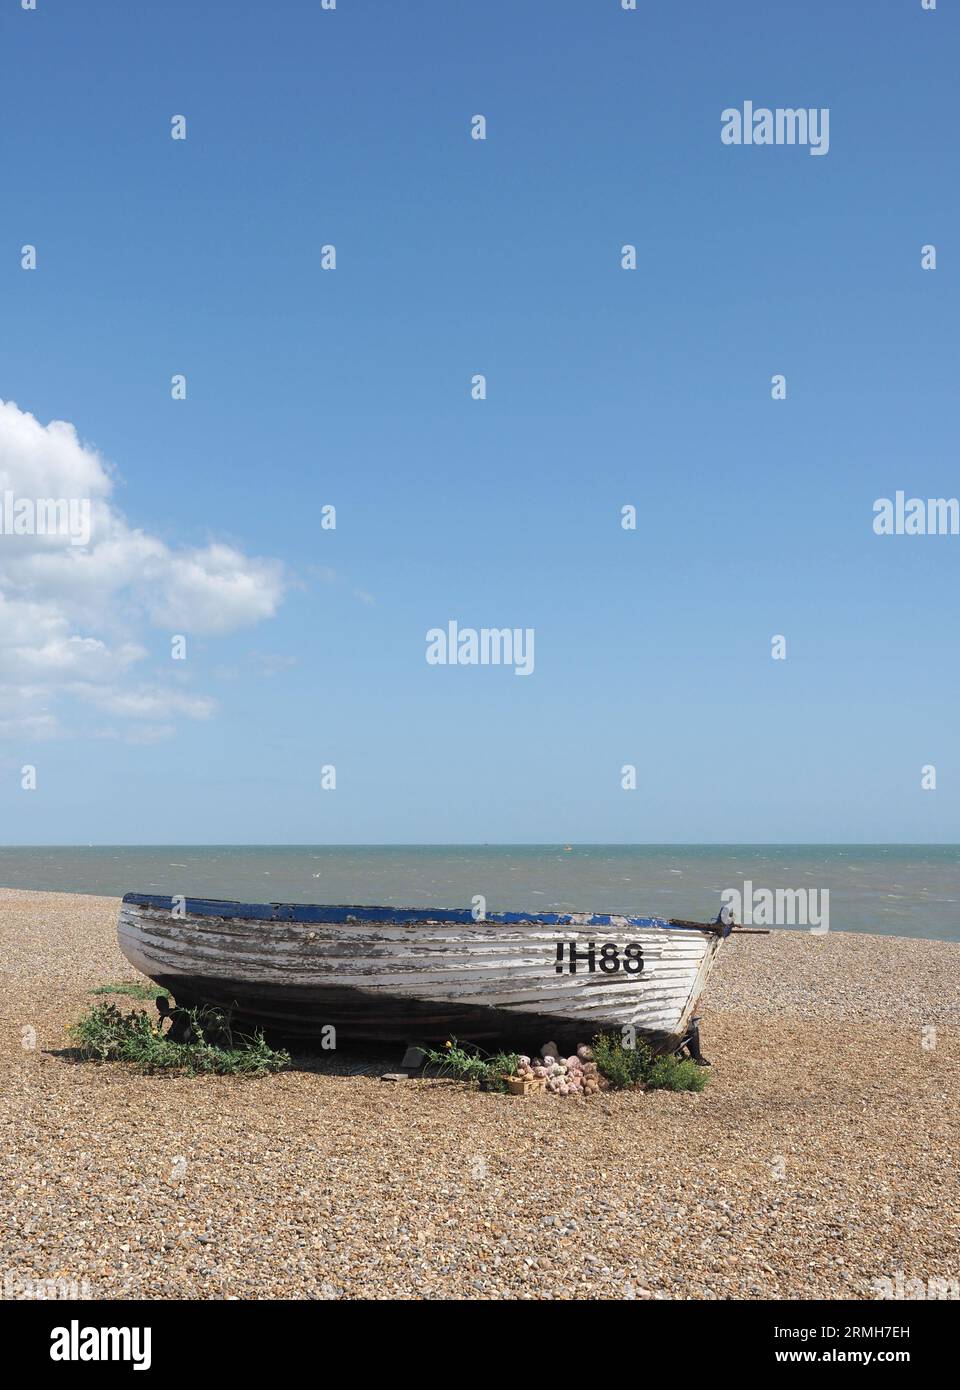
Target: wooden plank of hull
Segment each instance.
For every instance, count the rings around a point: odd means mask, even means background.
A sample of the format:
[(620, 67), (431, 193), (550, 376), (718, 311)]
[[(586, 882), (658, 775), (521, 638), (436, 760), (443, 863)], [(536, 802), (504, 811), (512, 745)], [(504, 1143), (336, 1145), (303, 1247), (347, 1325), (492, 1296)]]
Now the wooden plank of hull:
[[(135, 967), (171, 992), (179, 1004), (215, 1003), (234, 1007), (238, 1021), (290, 1036), (316, 1036), (330, 1024), (345, 1038), (405, 1041), (413, 1037), (511, 1038), (537, 1046), (548, 1036), (579, 1041), (601, 1030), (630, 1026), (662, 1043), (682, 1036), (722, 937), (709, 930), (673, 929), (655, 919), (603, 918), (599, 927), (585, 913), (555, 926), (536, 919), (509, 922), (433, 921), (425, 911), (417, 920), (292, 921), (284, 918), (202, 914), (173, 915), (169, 907), (124, 900), (117, 935), (124, 954)], [(628, 943), (639, 943), (644, 955), (644, 973), (570, 971), (557, 972), (557, 943), (576, 944), (582, 963), (589, 942), (617, 944), (621, 962)]]

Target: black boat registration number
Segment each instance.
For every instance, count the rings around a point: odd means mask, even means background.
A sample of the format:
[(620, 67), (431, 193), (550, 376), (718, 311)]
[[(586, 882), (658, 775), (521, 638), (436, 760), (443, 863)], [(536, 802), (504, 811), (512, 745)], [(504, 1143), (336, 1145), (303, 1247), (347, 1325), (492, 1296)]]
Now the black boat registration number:
[(579, 965), (588, 973), (598, 972), (609, 974), (620, 972), (637, 975), (643, 972), (644, 966), (642, 944), (634, 942), (627, 944), (622, 951), (616, 942), (601, 943), (589, 942), (584, 945), (576, 942), (557, 941), (555, 973), (577, 973)]

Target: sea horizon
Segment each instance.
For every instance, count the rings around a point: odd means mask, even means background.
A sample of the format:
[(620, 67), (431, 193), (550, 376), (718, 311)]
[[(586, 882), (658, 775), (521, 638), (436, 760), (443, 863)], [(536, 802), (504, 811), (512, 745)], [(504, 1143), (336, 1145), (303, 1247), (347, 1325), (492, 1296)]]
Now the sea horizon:
[[(554, 842), (546, 844), (199, 844), (7, 846), (0, 848), (0, 883), (4, 888), (120, 897), (130, 891), (257, 902), (325, 903), (411, 907), (470, 907), (479, 896), (489, 911), (595, 911), (707, 920), (715, 918), (727, 891), (800, 891), (820, 904), (828, 893), (830, 930), (960, 941), (960, 845), (943, 843), (651, 844)], [(777, 921), (774, 926), (804, 926), (804, 921)]]

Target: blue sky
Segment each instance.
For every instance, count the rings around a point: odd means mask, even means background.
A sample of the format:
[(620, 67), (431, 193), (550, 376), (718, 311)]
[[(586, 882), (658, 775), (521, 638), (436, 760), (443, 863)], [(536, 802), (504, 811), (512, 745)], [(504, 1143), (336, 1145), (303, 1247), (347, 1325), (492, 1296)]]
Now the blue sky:
[[(116, 592), (110, 614), (70, 614), (76, 636), (122, 627), (143, 653), (123, 681), (201, 701), (205, 717), (171, 714), (155, 741), (138, 741), (136, 720), (92, 714), (68, 681), (29, 697), (57, 712), (55, 732), (12, 720), (0, 747), (0, 835), (6, 842), (957, 841), (960, 836), (956, 591), (960, 537), (875, 537), (870, 523), (877, 496), (957, 496), (956, 83), (959, 19), (950, 4), (672, 4), (622, 11), (617, 0), (339, 1), (334, 13), (309, 0), (253, 5), (40, 0), (35, 13), (4, 0), (0, 395), (40, 421), (66, 420), (113, 471), (112, 508), (175, 554), (219, 544), (285, 568), (275, 615), (219, 633), (172, 626)], [(427, 666), (424, 633), (448, 623), (535, 629), (536, 672), (524, 680), (507, 668)], [(721, 144), (721, 110), (755, 105), (830, 108), (830, 152)], [(170, 631), (188, 633), (188, 661), (170, 661)], [(0, 683), (25, 688), (8, 648)], [(320, 270), (320, 246), (336, 244), (337, 270)], [(622, 244), (637, 245), (637, 271), (620, 269)], [(170, 399), (170, 377), (187, 374), (187, 400)], [(771, 401), (770, 377), (786, 374), (787, 400)], [(638, 507), (637, 531), (620, 529), (622, 505)], [(921, 791), (922, 765), (937, 766), (937, 791)], [(473, 374), (487, 375), (488, 399), (470, 399)], [(938, 270), (920, 270), (925, 243), (937, 245)], [(187, 140), (169, 138), (172, 115), (187, 116)], [(620, 768), (637, 766), (637, 791), (621, 790)], [(37, 270), (21, 270), (22, 245), (37, 245)], [(787, 660), (770, 659), (772, 635), (787, 636)], [(37, 790), (20, 789), (22, 765), (37, 766)], [(324, 764), (337, 767), (337, 791), (320, 790)], [(474, 114), (487, 117), (487, 140), (469, 138)], [(320, 508), (333, 503), (337, 530), (320, 529)]]

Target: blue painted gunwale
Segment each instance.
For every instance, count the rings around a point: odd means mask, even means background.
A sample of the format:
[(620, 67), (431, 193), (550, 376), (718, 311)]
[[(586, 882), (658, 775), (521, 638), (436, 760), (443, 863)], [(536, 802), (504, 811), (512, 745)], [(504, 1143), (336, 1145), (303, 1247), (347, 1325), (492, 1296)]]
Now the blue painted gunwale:
[[(182, 909), (188, 915), (310, 924), (321, 923), (340, 924), (362, 922), (404, 925), (427, 921), (462, 925), (477, 924), (470, 911), (463, 909), (412, 909), (375, 906), (356, 906), (271, 903), (253, 904), (222, 900), (185, 898)], [(501, 912), (487, 914), (482, 920), (486, 923), (509, 925), (520, 924), (551, 926), (601, 927), (624, 926), (647, 929), (716, 931), (714, 924), (675, 923), (661, 918), (625, 916), (618, 914), (590, 914)], [(163, 910), (173, 910), (174, 897), (131, 892), (124, 895), (122, 903)], [(722, 936), (727, 937), (731, 928), (722, 927)]]

